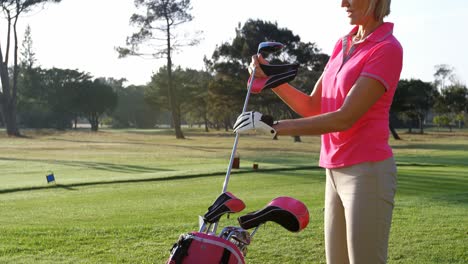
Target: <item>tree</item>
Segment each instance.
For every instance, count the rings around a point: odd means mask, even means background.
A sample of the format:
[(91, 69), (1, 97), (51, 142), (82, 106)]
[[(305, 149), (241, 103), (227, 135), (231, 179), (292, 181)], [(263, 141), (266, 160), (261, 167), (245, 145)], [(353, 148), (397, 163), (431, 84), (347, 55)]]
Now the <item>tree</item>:
[[(172, 117), (178, 120), (182, 120), (182, 116), (181, 105), (188, 99), (186, 91), (183, 88), (186, 84), (183, 79), (183, 71), (179, 66), (175, 70), (171, 70), (171, 77), (172, 97), (169, 96), (169, 77), (167, 74), (167, 67), (165, 66), (159, 69), (157, 73), (153, 75), (151, 81), (147, 86), (145, 90), (145, 100), (150, 103), (154, 107), (160, 107), (166, 110), (171, 112)], [(171, 127), (175, 128), (175, 124), (172, 119)]]
[(439, 64), (434, 67), (436, 71), (434, 74), (435, 80), (435, 85), (440, 89), (438, 90), (442, 90), (446, 87), (447, 83), (447, 80), (450, 80), (454, 76), (453, 74), (454, 68), (446, 64)]
[(186, 72), (187, 84), (186, 91), (190, 99), (187, 103), (184, 110), (186, 113), (186, 119), (190, 121), (199, 123), (203, 123), (206, 132), (210, 131), (209, 130), (209, 113), (210, 109), (208, 107), (208, 87), (210, 82), (213, 78), (208, 72), (204, 71), (199, 71), (187, 69)]
[(111, 115), (112, 121), (112, 125), (115, 127), (125, 127), (148, 128), (152, 128), (155, 126), (158, 116), (159, 105), (152, 105), (145, 100), (145, 92), (146, 86), (133, 86), (115, 88), (118, 97), (118, 103), (116, 108)]
[[(175, 96), (177, 99), (174, 106), (181, 115), (178, 118), (187, 120), (191, 122), (201, 122), (205, 123), (205, 130), (208, 130), (208, 109), (207, 111), (208, 83), (212, 78), (210, 74), (206, 72), (189, 69), (183, 69), (178, 67), (172, 72), (173, 88), (176, 93)], [(152, 106), (170, 110), (171, 107), (169, 99), (167, 95), (168, 84), (167, 71), (166, 67), (161, 67), (157, 73), (153, 75), (152, 80), (147, 86), (145, 90), (145, 98)]]
[[(231, 128), (236, 114), (240, 112), (242, 108), (238, 106), (242, 100), (242, 96), (239, 94), (239, 90), (232, 88), (240, 86), (235, 80), (225, 79), (218, 79), (209, 83), (208, 88), (208, 109), (210, 109), (209, 117), (213, 121), (215, 128), (219, 130), (222, 126), (227, 131)], [(233, 113), (233, 109), (240, 109), (236, 111)]]
[(454, 113), (454, 114), (462, 112), (466, 112), (468, 109), (468, 87), (461, 85), (453, 85), (449, 86), (441, 92), (440, 96), (437, 101), (435, 107), (438, 112), (445, 113)]
[(41, 69), (36, 66), (36, 61), (32, 37), (31, 28), (28, 24), (26, 28), (22, 44), (22, 48), (20, 51), (19, 72), (18, 81), (18, 95), (17, 104), (18, 110), (17, 115), (19, 120), (18, 123), (22, 126), (37, 128), (42, 126), (44, 123), (40, 116), (43, 111), (41, 111), (42, 105), (42, 100), (44, 97), (40, 88), (41, 76)]
[(101, 80), (97, 79), (93, 81), (85, 81), (74, 87), (76, 90), (74, 101), (77, 102), (77, 109), (89, 122), (91, 126), (91, 131), (98, 131), (101, 116), (106, 113), (110, 114), (112, 110), (116, 108), (117, 102), (117, 94), (113, 91), (112, 87)]
[[(305, 93), (310, 93), (321, 74), (328, 60), (328, 55), (321, 53), (315, 44), (310, 42), (302, 42), (299, 36), (294, 34), (291, 30), (284, 28), (280, 28), (277, 23), (273, 23), (260, 20), (249, 20), (243, 25), (239, 25), (235, 32), (236, 36), (231, 43), (224, 43), (218, 47), (213, 53), (211, 60), (204, 60), (208, 67), (214, 74), (217, 82), (221, 79), (233, 85), (232, 87), (218, 87), (210, 92), (213, 100), (219, 101), (214, 105), (221, 105), (229, 101), (240, 98), (244, 98), (246, 83), (248, 76), (247, 67), (251, 60), (251, 56), (257, 52), (258, 43), (265, 41), (276, 41), (285, 44), (285, 47), (279, 55), (268, 58), (270, 62), (274, 64), (283, 63), (299, 63), (301, 66), (298, 75), (294, 81), (293, 84)], [(287, 118), (298, 117), (281, 100), (271, 93), (266, 92), (259, 96), (252, 96), (250, 104), (252, 108), (273, 115), (278, 118)], [(232, 109), (225, 109), (230, 112), (227, 114), (236, 116), (242, 108), (243, 100), (238, 100)], [(226, 93), (234, 95), (232, 91), (237, 91), (236, 97), (230, 98), (225, 97)]]
[[(6, 35), (5, 49), (4, 51), (0, 45), (0, 75), (2, 90), (0, 93), (0, 102), (2, 110), (3, 119), (5, 123), (7, 134), (11, 136), (20, 136), (20, 132), (17, 123), (17, 85), (19, 72), (18, 57), (18, 47), (17, 24), (19, 18), (21, 14), (31, 11), (35, 6), (49, 2), (59, 2), (62, 0), (0, 0), (0, 6), (5, 16), (7, 26)], [(13, 58), (13, 65), (12, 72), (10, 72), (9, 66), (10, 52), (12, 52)], [(11, 45), (13, 45), (13, 51), (10, 50)]]
[(436, 90), (434, 86), (429, 83), (414, 79), (408, 80), (403, 80), (399, 81), (394, 97), (393, 103), (391, 109), (392, 113), (398, 113), (400, 117), (408, 121), (409, 132), (411, 132), (413, 122), (416, 121), (416, 122), (421, 134), (425, 133), (423, 128), (425, 117), (432, 106), (436, 95)]
[(395, 140), (401, 140), (401, 138), (398, 134), (396, 130), (393, 121), (394, 123), (394, 116), (392, 112), (390, 112), (389, 123), (389, 128), (392, 135)]
[(24, 37), (22, 44), (22, 49), (20, 53), (21, 57), (20, 58), (20, 66), (21, 68), (30, 69), (34, 68), (36, 61), (35, 55), (36, 55), (33, 48), (33, 41), (32, 37), (31, 28), (28, 24), (25, 30)]
[(92, 78), (89, 74), (75, 70), (52, 68), (53, 69), (41, 70), (41, 81), (37, 90), (39, 90), (41, 95), (40, 99), (44, 114), (46, 127), (51, 127), (59, 129), (64, 129), (71, 128), (73, 120), (76, 123), (77, 118), (82, 114), (82, 106), (83, 102), (79, 95), (79, 89), (83, 83), (90, 82)]
[[(72, 127), (73, 121), (76, 125), (78, 117), (86, 117), (90, 123), (93, 131), (97, 131), (100, 119), (104, 113), (108, 113), (115, 108), (117, 101), (117, 96), (112, 87), (119, 87), (124, 80), (116, 80), (112, 79), (98, 78), (92, 81), (92, 76), (86, 73), (75, 70), (51, 68), (53, 69), (45, 69), (35, 68), (34, 77), (31, 82), (34, 89), (22, 89), (20, 93), (21, 103), (22, 108), (20, 112), (20, 117), (22, 125), (35, 128), (46, 128), (67, 129)], [(19, 80), (21, 85), (28, 84), (27, 75), (21, 75)]]
[(465, 85), (458, 84), (447, 86), (442, 92), (441, 90), (440, 96), (438, 96), (434, 105), (434, 108), (437, 113), (450, 117), (451, 121), (458, 121), (460, 128), (463, 121), (464, 123), (464, 116), (468, 111), (468, 89)]
[(455, 116), (455, 122), (456, 120), (458, 124), (458, 128), (462, 129), (464, 125), (464, 124), (466, 121), (466, 112), (461, 112)]
[(447, 115), (437, 115), (439, 116), (434, 116), (433, 121), (433, 123), (437, 125), (439, 127), (444, 126), (449, 127), (450, 132), (452, 132), (452, 128), (451, 124), (453, 121), (451, 117)]
[[(150, 54), (155, 58), (166, 57), (167, 61), (166, 67), (168, 79), (168, 95), (172, 116), (172, 120), (175, 130), (176, 138), (183, 139), (184, 137), (181, 127), (180, 113), (177, 107), (177, 100), (173, 82), (172, 71), (173, 66), (172, 57), (173, 51), (181, 46), (194, 45), (198, 43), (198, 39), (182, 39), (182, 42), (176, 42), (180, 39), (174, 33), (175, 28), (184, 23), (190, 22), (194, 18), (190, 15), (191, 7), (190, 0), (135, 0), (135, 7), (144, 9), (142, 14), (133, 14), (130, 19), (131, 24), (138, 26), (140, 30), (127, 39), (127, 44), (130, 48), (116, 48), (121, 57), (132, 55), (143, 56), (148, 54), (138, 48), (145, 42), (165, 42), (165, 48), (155, 50), (151, 50)], [(164, 35), (164, 39), (158, 38), (161, 33)]]

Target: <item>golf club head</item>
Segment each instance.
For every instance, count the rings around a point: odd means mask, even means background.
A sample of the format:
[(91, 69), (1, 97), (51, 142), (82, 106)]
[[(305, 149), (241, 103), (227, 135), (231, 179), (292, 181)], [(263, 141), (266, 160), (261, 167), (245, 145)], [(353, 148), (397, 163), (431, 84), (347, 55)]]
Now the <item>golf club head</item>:
[(246, 230), (242, 228), (238, 227), (229, 226), (224, 228), (220, 234), (220, 237), (227, 240), (234, 239), (246, 245), (250, 245), (250, 233)]
[(281, 50), (285, 45), (281, 43), (277, 42), (261, 42), (258, 47), (258, 51), (257, 52), (258, 54), (262, 54), (262, 56), (267, 56), (268, 54), (276, 52)]
[(251, 240), (251, 236), (249, 232), (246, 230), (242, 228), (238, 227), (229, 226), (224, 228), (221, 232), (219, 237), (226, 240), (230, 241), (232, 243), (237, 246), (244, 256), (246, 256), (247, 252), (247, 248), (250, 244)]

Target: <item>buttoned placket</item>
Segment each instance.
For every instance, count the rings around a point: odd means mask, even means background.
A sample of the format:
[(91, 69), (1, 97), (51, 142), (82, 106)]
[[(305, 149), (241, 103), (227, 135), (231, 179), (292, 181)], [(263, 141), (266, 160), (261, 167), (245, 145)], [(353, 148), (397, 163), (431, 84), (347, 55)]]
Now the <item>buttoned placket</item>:
[(347, 35), (342, 38), (342, 51), (343, 57), (342, 62), (339, 69), (336, 73), (336, 75), (340, 72), (345, 63), (349, 60), (356, 49), (357, 46), (365, 42), (367, 38), (363, 40), (364, 41), (358, 43), (352, 44), (352, 45), (348, 52), (348, 38), (352, 36), (351, 35)]

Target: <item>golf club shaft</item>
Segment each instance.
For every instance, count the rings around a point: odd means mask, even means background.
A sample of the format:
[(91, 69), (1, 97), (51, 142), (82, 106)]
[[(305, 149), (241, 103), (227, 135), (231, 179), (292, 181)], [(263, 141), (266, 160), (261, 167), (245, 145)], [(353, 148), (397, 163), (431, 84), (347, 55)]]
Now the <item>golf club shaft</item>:
[[(231, 171), (235, 155), (236, 152), (239, 139), (239, 133), (236, 133), (236, 134), (231, 154), (230, 159), (230, 161), (227, 170), (223, 187), (222, 193), (224, 193), (227, 191), (227, 187), (229, 182)], [(248, 85), (247, 94), (245, 99), (243, 108), (242, 113), (243, 113), (247, 110), (248, 102), (250, 97), (250, 93), (255, 76), (255, 68), (254, 68), (251, 75), (252, 77)], [(218, 222), (217, 222), (213, 224), (213, 227), (211, 231), (212, 233), (216, 234), (217, 226), (218, 226)]]
[[(233, 147), (231, 154), (230, 161), (227, 170), (222, 192), (223, 193), (227, 191), (227, 187), (230, 177), (232, 167), (236, 151), (239, 138), (239, 134), (236, 133), (235, 139)], [(277, 51), (285, 46), (281, 43), (275, 42), (263, 42), (259, 44), (259, 47), (257, 52), (257, 56), (260, 56), (262, 51), (269, 52), (273, 52)], [(255, 77), (256, 67), (252, 71), (250, 81), (248, 84), (247, 92), (242, 111), (243, 114), (247, 109), (248, 103), (250, 96), (251, 90)], [(216, 230), (216, 225), (213, 229)]]
[[(230, 160), (224, 182), (223, 187), (222, 193), (226, 192), (227, 190), (228, 183), (230, 178), (231, 171), (234, 159), (237, 148), (239, 137), (239, 133), (236, 133), (236, 134), (233, 147), (231, 154)], [(248, 85), (247, 94), (245, 99), (243, 108), (242, 113), (243, 113), (247, 110), (248, 102), (250, 97), (250, 93), (255, 76), (255, 68), (254, 68), (251, 75), (252, 76)]]

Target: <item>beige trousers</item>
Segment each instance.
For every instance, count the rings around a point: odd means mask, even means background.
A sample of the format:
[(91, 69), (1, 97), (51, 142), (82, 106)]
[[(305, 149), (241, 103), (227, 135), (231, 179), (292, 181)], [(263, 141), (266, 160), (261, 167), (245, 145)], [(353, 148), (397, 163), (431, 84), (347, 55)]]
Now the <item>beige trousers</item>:
[(367, 162), (348, 167), (333, 169), (326, 169), (325, 218), (325, 240), (326, 258), (328, 264), (375, 264), (386, 263), (389, 233), (390, 229), (396, 189), (396, 166), (393, 157), (379, 162)]

